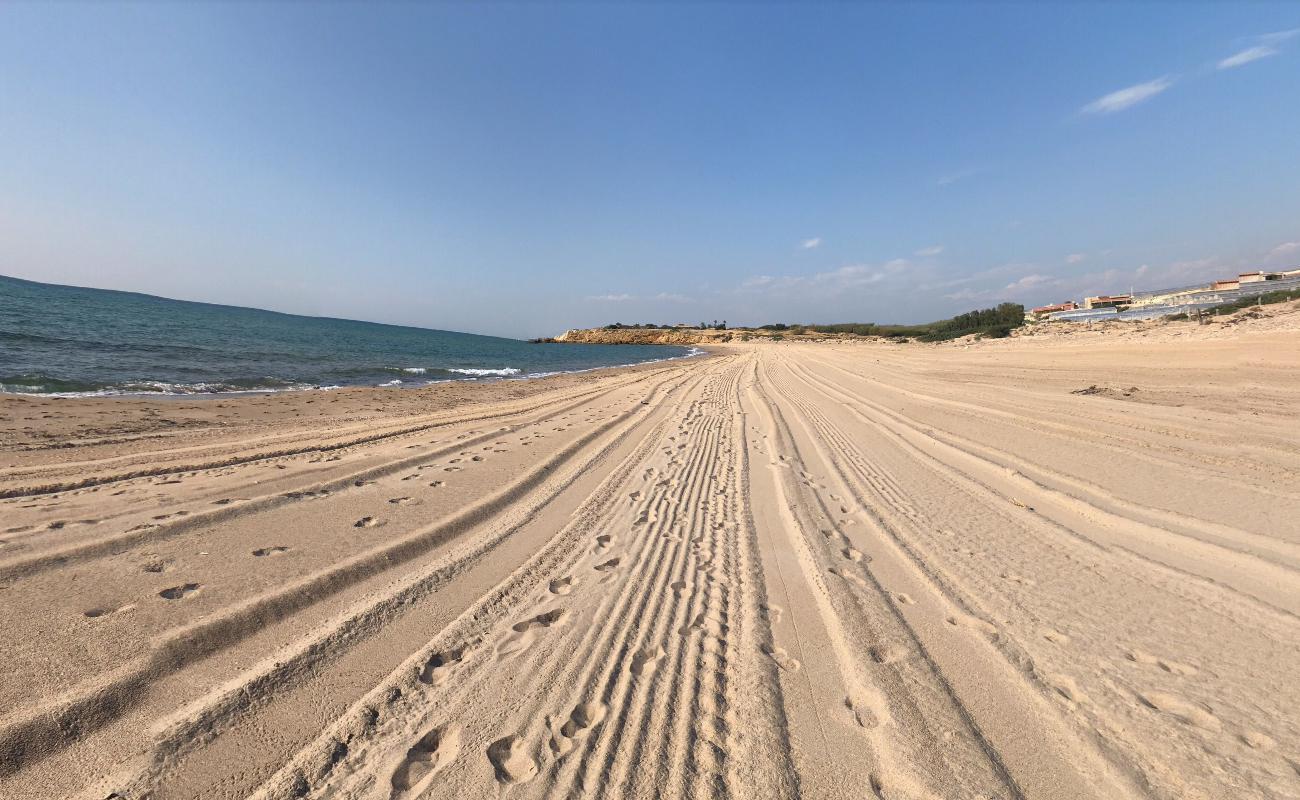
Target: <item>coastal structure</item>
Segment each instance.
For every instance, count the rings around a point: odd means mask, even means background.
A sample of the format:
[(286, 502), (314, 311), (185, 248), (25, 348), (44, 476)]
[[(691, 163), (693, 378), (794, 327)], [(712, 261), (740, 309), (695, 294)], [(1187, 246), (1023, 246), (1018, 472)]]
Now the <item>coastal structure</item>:
[(1030, 312), (1031, 316), (1036, 319), (1040, 319), (1052, 313), (1063, 311), (1070, 311), (1079, 308), (1078, 304), (1073, 301), (1065, 301), (1065, 302), (1033, 308)]
[(1234, 277), (1188, 286), (1118, 295), (1101, 295), (1085, 298), (1081, 307), (1065, 308), (1066, 303), (1041, 307), (1031, 312), (1032, 318), (1056, 321), (1130, 320), (1147, 319), (1181, 313), (1191, 313), (1247, 298), (1279, 291), (1300, 291), (1300, 267), (1287, 270), (1256, 270), (1243, 272)]
[(1132, 302), (1132, 294), (1124, 295), (1104, 295), (1092, 297), (1086, 297), (1084, 301), (1083, 307), (1087, 309), (1110, 308), (1117, 308), (1126, 306)]

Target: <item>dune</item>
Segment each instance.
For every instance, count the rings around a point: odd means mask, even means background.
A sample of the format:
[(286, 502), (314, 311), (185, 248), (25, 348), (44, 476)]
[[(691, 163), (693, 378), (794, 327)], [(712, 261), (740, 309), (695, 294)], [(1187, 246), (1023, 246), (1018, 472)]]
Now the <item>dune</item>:
[(1271, 318), (1267, 327), (1039, 336), (941, 346), (833, 342), (716, 344), (705, 358), (531, 381), (397, 391), (362, 389), (184, 401), (0, 397), (0, 631), (7, 673), (0, 699), (0, 796), (16, 798), (563, 797), (638, 798), (1288, 798), (1300, 792), (1300, 329)]

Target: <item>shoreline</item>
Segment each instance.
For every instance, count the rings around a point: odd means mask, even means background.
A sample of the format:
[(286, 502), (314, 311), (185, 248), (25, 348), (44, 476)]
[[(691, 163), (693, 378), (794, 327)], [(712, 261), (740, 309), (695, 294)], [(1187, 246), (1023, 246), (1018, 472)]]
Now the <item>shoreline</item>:
[[(690, 346), (685, 354), (621, 364), (517, 375), (483, 374), (467, 375), (462, 378), (451, 378), (412, 383), (397, 379), (380, 384), (351, 384), (291, 386), (275, 389), (257, 389), (207, 392), (143, 391), (137, 392), (110, 390), (99, 390), (80, 392), (22, 392), (0, 391), (0, 398), (15, 397), (31, 398), (74, 399), (124, 398), (131, 399), (205, 399), (259, 396), (272, 396), (301, 392), (329, 392), (354, 389), (423, 389), (428, 387), (450, 384), (486, 385), (502, 381), (534, 381), (565, 375), (583, 374), (604, 370), (629, 369), (647, 365), (694, 358), (708, 353), (706, 347)], [(481, 372), (500, 372), (500, 370), (485, 370)]]

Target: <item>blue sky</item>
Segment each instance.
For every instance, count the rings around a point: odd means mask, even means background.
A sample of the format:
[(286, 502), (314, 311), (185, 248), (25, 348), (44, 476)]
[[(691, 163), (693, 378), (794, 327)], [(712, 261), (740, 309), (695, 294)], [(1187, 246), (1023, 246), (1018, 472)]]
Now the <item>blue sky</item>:
[(0, 274), (307, 313), (527, 337), (613, 321), (922, 321), (1009, 299), (1034, 304), (1102, 292), (1185, 284), (1247, 267), (1300, 265), (1300, 8), (1293, 4), (723, 5), (207, 5), (0, 5)]

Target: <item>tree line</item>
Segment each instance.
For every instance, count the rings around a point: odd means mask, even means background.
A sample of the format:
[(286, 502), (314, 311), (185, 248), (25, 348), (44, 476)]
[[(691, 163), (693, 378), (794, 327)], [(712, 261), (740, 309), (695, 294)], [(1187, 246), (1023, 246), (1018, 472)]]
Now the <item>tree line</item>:
[[(934, 322), (912, 325), (861, 323), (816, 324), (776, 323), (759, 326), (758, 330), (770, 331), (779, 334), (801, 335), (806, 332), (840, 335), (877, 336), (900, 339), (915, 339), (928, 342), (941, 341), (974, 334), (989, 338), (1000, 338), (1009, 336), (1012, 329), (1023, 324), (1025, 319), (1024, 305), (1016, 303), (1003, 303), (994, 307), (975, 310)], [(671, 325), (612, 323), (604, 327), (611, 330), (626, 329), (661, 329), (675, 327)], [(699, 329), (727, 330), (726, 320), (711, 323), (699, 322)], [(746, 328), (732, 328), (739, 331), (750, 330)]]
[(760, 329), (799, 335), (807, 331), (839, 335), (878, 336), (902, 339), (915, 338), (922, 341), (941, 341), (972, 334), (977, 334), (990, 338), (1007, 337), (1012, 329), (1023, 324), (1025, 317), (1024, 305), (1014, 303), (1003, 303), (995, 307), (976, 310), (957, 315), (951, 318), (917, 325), (904, 325), (864, 323), (812, 324), (787, 324), (779, 323), (760, 326)]

